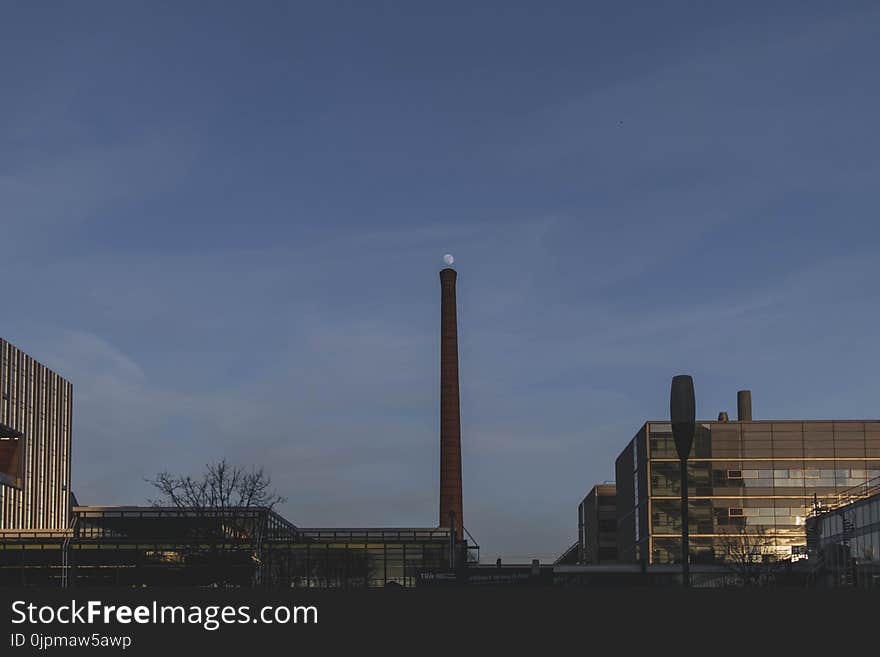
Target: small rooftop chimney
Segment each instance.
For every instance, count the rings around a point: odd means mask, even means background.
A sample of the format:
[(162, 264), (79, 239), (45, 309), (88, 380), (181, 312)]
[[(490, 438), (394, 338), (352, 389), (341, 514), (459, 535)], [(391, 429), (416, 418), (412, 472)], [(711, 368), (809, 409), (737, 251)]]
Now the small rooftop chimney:
[(752, 421), (752, 409), (751, 390), (741, 390), (737, 392), (737, 411), (738, 421)]
[(727, 411), (723, 411), (719, 413), (718, 417), (718, 421), (721, 422), (727, 422), (729, 421), (729, 417)]

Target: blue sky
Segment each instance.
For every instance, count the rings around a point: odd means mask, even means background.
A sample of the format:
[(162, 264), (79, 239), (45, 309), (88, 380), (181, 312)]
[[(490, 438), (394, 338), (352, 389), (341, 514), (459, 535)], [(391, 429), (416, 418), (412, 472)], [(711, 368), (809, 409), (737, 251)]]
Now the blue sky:
[(288, 500), (282, 512), (300, 525), (430, 525), (436, 522), (438, 485), (439, 271), (443, 253), (455, 253), (459, 279), (465, 520), (489, 559), (553, 558), (576, 538), (576, 505), (591, 484), (613, 478), (613, 459), (646, 419), (665, 417), (671, 376), (693, 373), (701, 416), (735, 410), (736, 389), (752, 388), (756, 418), (874, 418), (880, 405), (878, 248), (880, 7), (875, 3), (784, 3), (343, 3), (73, 3), (5, 2), (0, 10), (0, 276), (5, 290), (0, 334), (75, 383), (74, 487), (82, 503), (143, 503), (151, 492), (142, 479), (164, 468), (188, 473), (221, 456), (244, 465), (265, 465)]

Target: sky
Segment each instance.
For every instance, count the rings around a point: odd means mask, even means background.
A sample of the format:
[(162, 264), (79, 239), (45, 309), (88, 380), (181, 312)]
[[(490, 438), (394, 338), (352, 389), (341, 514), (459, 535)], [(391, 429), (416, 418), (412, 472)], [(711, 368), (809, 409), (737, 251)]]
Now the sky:
[(577, 505), (594, 483), (614, 479), (614, 459), (646, 420), (666, 418), (671, 376), (693, 374), (700, 417), (735, 411), (737, 389), (751, 388), (756, 419), (873, 418), (880, 416), (880, 214), (879, 6), (873, 2), (239, 2), (5, 2), (0, 7), (0, 227), (1, 335), (74, 384), (73, 488), (83, 504), (144, 504), (153, 494), (146, 480), (161, 470), (194, 474), (218, 459), (266, 469), (286, 501), (278, 510), (300, 526), (436, 526), (439, 484), (439, 271), (444, 253), (454, 253), (457, 267), (465, 525), (481, 546), (483, 560), (551, 560), (577, 539)]

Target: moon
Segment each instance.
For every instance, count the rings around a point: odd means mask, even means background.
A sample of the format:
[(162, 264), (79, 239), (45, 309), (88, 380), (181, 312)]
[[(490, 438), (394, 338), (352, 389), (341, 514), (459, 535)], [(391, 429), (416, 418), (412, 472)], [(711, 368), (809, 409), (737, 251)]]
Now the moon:
[(454, 257), (450, 254), (444, 254), (443, 259), (444, 263), (448, 265), (452, 265), (454, 262)]

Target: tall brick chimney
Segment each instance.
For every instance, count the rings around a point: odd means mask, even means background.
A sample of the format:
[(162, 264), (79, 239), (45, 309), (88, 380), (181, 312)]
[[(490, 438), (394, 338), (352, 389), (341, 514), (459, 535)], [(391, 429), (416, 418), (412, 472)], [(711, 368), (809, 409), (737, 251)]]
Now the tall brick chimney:
[(440, 272), (441, 288), (441, 358), (440, 413), (440, 527), (453, 527), (457, 541), (463, 540), (463, 512), (460, 421), (456, 299), (456, 284), (457, 272), (451, 268), (445, 268)]

